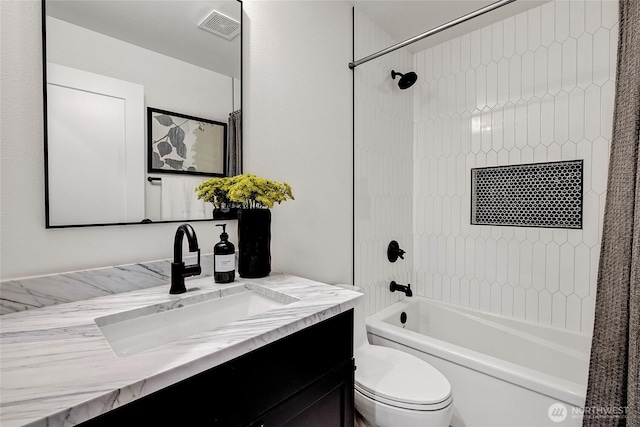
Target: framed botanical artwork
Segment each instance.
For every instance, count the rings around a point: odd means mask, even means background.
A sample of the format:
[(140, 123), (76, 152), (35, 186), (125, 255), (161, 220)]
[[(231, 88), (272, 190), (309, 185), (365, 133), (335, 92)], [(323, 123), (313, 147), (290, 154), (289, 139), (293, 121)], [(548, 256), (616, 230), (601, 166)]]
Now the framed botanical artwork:
[(211, 176), (226, 176), (226, 154), (227, 124), (215, 121), (148, 107), (147, 111), (148, 141), (148, 173), (172, 173)]

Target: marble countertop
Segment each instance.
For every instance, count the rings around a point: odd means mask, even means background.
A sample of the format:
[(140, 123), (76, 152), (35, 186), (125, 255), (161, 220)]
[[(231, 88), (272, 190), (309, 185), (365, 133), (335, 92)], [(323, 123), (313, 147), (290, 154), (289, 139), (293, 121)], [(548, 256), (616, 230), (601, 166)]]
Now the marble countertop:
[[(274, 274), (262, 279), (238, 279), (230, 284), (215, 284), (211, 277), (186, 280), (187, 294), (169, 295), (169, 284), (161, 286), (0, 316), (0, 425), (6, 427), (27, 425), (34, 426), (71, 426), (82, 422), (232, 359), (352, 308), (360, 293), (290, 275)], [(93, 319), (103, 316), (153, 305), (169, 308), (186, 298), (193, 300), (204, 294), (218, 292), (222, 297), (238, 286), (256, 287), (269, 296), (293, 302), (258, 315), (126, 357), (116, 357)]]

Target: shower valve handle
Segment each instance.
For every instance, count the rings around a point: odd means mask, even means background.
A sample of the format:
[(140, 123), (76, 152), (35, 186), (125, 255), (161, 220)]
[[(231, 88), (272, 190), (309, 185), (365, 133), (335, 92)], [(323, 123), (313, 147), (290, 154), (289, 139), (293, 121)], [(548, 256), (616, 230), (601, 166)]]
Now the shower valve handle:
[(387, 256), (389, 261), (393, 263), (394, 262), (396, 262), (398, 258), (400, 258), (404, 260), (404, 255), (406, 252), (400, 248), (398, 242), (394, 240), (389, 243), (387, 251)]

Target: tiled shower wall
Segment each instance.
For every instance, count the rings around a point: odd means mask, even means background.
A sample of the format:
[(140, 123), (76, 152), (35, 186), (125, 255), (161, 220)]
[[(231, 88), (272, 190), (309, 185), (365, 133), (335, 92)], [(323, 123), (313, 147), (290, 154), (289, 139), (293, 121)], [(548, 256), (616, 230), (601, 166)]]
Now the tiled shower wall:
[[(356, 183), (355, 202), (355, 285), (362, 287), (365, 293), (364, 307), (366, 315), (376, 312), (398, 300), (403, 295), (389, 292), (389, 281), (407, 284), (412, 276), (412, 215), (413, 115), (412, 110), (413, 96), (410, 90), (400, 91), (390, 74), (392, 69), (401, 72), (409, 71), (413, 65), (413, 56), (406, 52), (398, 51), (355, 68), (355, 175)], [(360, 58), (382, 49), (396, 42), (360, 12), (356, 11), (355, 20), (355, 57)], [(393, 264), (388, 261), (386, 254), (387, 246), (391, 240), (396, 240), (407, 253), (404, 260), (400, 259)]]
[[(608, 0), (554, 1), (433, 47), (414, 56), (414, 68), (420, 78), (414, 92), (413, 110), (415, 138), (413, 221), (414, 280), (418, 294), (511, 317), (588, 332), (592, 329), (603, 209), (604, 205), (613, 108), (617, 33), (617, 2)], [(567, 160), (584, 159), (583, 230), (506, 227), (470, 225), (470, 169), (478, 167)]]

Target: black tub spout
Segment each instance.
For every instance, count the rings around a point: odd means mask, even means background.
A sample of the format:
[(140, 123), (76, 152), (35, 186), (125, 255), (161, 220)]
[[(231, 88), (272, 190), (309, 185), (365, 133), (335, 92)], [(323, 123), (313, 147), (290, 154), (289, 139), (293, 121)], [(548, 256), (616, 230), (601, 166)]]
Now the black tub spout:
[(410, 287), (410, 284), (404, 285), (397, 284), (395, 281), (391, 281), (390, 286), (390, 291), (392, 292), (399, 291), (404, 292), (407, 297), (412, 297), (413, 295), (412, 291)]

